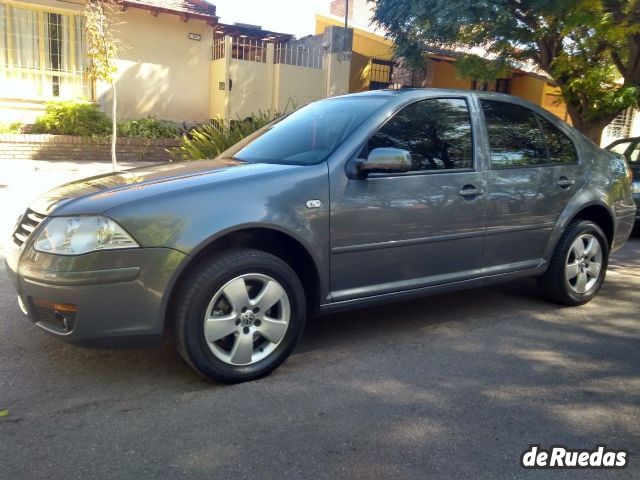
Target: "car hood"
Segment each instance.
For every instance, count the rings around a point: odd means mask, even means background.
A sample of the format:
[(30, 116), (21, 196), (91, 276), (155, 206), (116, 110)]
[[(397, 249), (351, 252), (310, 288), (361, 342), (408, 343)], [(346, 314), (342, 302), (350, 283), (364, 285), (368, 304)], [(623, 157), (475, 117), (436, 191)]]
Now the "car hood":
[(150, 167), (143, 167), (121, 172), (112, 173), (91, 177), (61, 185), (43, 194), (28, 207), (35, 212), (44, 215), (64, 215), (90, 213), (101, 213), (115, 206), (141, 198), (183, 188), (187, 188), (231, 178), (267, 172), (289, 167), (284, 165), (248, 163), (226, 158), (225, 159), (207, 160), (163, 164)]

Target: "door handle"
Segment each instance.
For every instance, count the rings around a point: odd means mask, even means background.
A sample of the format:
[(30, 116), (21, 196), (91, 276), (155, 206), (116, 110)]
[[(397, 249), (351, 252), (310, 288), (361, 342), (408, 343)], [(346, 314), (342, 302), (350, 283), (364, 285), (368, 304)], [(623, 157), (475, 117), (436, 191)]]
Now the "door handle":
[(471, 197), (478, 196), (483, 194), (483, 190), (479, 189), (472, 185), (466, 185), (459, 191), (459, 195), (463, 196), (464, 197)]
[(566, 177), (563, 176), (559, 178), (556, 185), (562, 188), (567, 188), (575, 184), (575, 180), (571, 180)]

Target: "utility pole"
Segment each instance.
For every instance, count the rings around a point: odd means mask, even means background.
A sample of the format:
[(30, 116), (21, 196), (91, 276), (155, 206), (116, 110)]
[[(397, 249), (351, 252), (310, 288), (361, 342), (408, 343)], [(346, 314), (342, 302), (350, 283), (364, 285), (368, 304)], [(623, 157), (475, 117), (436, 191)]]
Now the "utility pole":
[(349, 4), (349, 0), (345, 0), (345, 23), (344, 27), (347, 28), (348, 28), (348, 18)]

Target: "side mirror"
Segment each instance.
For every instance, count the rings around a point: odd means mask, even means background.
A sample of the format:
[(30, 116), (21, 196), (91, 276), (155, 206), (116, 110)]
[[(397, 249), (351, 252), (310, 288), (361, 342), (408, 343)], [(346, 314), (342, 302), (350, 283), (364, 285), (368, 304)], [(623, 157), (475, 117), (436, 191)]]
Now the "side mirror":
[(367, 159), (359, 161), (358, 169), (359, 173), (365, 176), (371, 173), (402, 173), (410, 171), (412, 167), (412, 163), (411, 154), (406, 150), (394, 148), (376, 148), (370, 152)]

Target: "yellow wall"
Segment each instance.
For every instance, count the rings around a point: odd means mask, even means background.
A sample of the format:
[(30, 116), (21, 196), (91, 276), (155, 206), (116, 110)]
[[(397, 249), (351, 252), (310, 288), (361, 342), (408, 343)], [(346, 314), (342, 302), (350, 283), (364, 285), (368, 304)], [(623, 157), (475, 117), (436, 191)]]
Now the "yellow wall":
[(566, 106), (560, 97), (561, 93), (559, 88), (552, 85), (547, 82), (544, 82), (542, 105), (545, 109), (553, 113), (560, 118), (569, 123), (571, 123), (570, 117), (569, 117)]
[(365, 91), (369, 90), (371, 65), (370, 67), (370, 57), (354, 52), (352, 54), (350, 70), (350, 75), (349, 92), (352, 93)]
[[(354, 29), (353, 40), (353, 51), (365, 56), (387, 59), (391, 59), (393, 55), (393, 43), (389, 40), (385, 39), (382, 35), (378, 35), (350, 25)], [(331, 26), (344, 26), (344, 22), (330, 16), (320, 14), (316, 14), (316, 35), (324, 33), (326, 27)]]
[[(181, 21), (180, 16), (160, 13), (156, 18), (148, 11), (130, 7), (121, 16), (122, 24), (118, 26), (118, 36), (127, 48), (123, 50), (118, 61), (117, 88), (119, 118), (130, 118), (152, 115), (162, 119), (181, 121), (203, 121), (209, 118), (209, 66), (211, 59), (211, 28), (202, 20)], [(101, 83), (96, 86), (96, 99), (110, 112), (111, 94), (108, 85)], [(201, 41), (189, 40), (189, 33), (201, 34)]]
[(441, 60), (432, 62), (433, 73), (432, 82), (432, 88), (445, 88), (468, 89), (471, 87), (471, 81), (459, 78), (457, 75), (456, 67), (448, 61)]
[(512, 80), (511, 89), (511, 93), (541, 106), (545, 81), (529, 75), (517, 75)]

